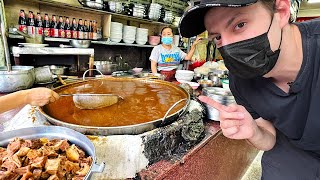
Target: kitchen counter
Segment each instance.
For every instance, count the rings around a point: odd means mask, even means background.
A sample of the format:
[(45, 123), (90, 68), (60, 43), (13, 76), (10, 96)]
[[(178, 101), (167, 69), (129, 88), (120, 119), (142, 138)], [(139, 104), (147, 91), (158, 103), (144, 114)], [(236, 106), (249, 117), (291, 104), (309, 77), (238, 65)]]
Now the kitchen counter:
[[(249, 145), (243, 140), (231, 140), (223, 136), (220, 130), (219, 122), (211, 121), (205, 121), (205, 127), (206, 135), (203, 140), (180, 158), (173, 160), (162, 160), (155, 163), (151, 164), (146, 168), (137, 173), (140, 178), (145, 180), (152, 179), (209, 179), (228, 180), (241, 179), (241, 178), (259, 151)], [(2, 124), (6, 121), (10, 120), (13, 117), (22, 109), (20, 107), (0, 115), (0, 123)], [(94, 143), (98, 152), (103, 154), (108, 152), (109, 149), (101, 149), (100, 146), (102, 141), (96, 141)], [(94, 179), (106, 179), (102, 176), (94, 176)], [(110, 138), (101, 138), (107, 142), (111, 143)], [(130, 141), (131, 136), (127, 141)], [(4, 131), (1, 128), (0, 131)]]

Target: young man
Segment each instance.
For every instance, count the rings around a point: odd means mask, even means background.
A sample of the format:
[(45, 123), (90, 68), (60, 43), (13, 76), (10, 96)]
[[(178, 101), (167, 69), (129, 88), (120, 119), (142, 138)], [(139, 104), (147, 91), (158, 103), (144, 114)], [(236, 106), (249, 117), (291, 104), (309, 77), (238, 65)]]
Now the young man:
[(180, 23), (180, 32), (183, 37), (190, 37), (196, 35), (208, 29), (209, 37), (214, 39), (230, 73), (230, 88), (237, 101), (237, 105), (224, 106), (202, 95), (199, 99), (211, 105), (220, 111), (220, 123), (223, 134), (228, 138), (237, 139), (244, 139), (257, 148), (265, 151), (262, 160), (262, 179), (279, 180), (312, 179), (320, 179), (320, 72), (320, 20), (316, 19), (312, 21), (299, 24), (292, 24), (288, 23), (290, 15), (290, 0), (202, 0), (200, 4), (186, 12)]
[(20, 106), (29, 104), (33, 106), (43, 106), (51, 102), (53, 102), (59, 99), (59, 95), (55, 92), (47, 88), (35, 88), (31, 89), (18, 91), (1, 97), (0, 98), (0, 113), (16, 108)]

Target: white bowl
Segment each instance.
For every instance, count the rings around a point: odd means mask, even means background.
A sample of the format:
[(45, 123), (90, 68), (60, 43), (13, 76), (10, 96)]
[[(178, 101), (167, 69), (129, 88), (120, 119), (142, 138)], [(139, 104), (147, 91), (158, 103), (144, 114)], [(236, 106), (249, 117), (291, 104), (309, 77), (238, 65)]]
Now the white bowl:
[(143, 68), (136, 68), (138, 67), (132, 69), (135, 73), (139, 73), (142, 72)]

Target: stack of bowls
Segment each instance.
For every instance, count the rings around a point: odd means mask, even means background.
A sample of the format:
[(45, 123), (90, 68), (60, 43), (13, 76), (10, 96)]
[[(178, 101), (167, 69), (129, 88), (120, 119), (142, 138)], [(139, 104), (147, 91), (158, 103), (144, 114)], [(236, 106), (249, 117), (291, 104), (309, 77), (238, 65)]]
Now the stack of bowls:
[(136, 34), (137, 28), (133, 26), (129, 26), (125, 25), (123, 27), (123, 41), (126, 43), (130, 44), (134, 43), (134, 42), (136, 38)]
[(170, 23), (170, 25), (173, 21), (173, 17), (174, 19), (172, 12), (168, 11), (165, 11), (163, 17), (163, 21), (166, 23)]
[(142, 18), (144, 18), (145, 14), (145, 6), (141, 4), (134, 4), (134, 5), (132, 9), (132, 16)]
[(124, 9), (124, 8), (121, 2), (113, 1), (108, 1), (108, 3), (109, 11), (117, 13), (122, 13)]
[(181, 17), (176, 16), (176, 18), (175, 16), (172, 24), (176, 26), (178, 26), (180, 22)]
[(150, 6), (148, 15), (149, 19), (153, 20), (158, 21), (161, 16), (161, 10), (162, 6), (159, 4), (155, 3), (151, 3)]
[(136, 43), (142, 45), (146, 44), (146, 43), (148, 40), (148, 29), (141, 28), (137, 28), (136, 37)]
[(151, 45), (155, 46), (159, 44), (161, 40), (160, 36), (149, 36), (149, 41), (147, 42)]
[(110, 38), (111, 41), (119, 43), (122, 39), (123, 33), (122, 34), (123, 24), (121, 23), (115, 22), (111, 22)]
[(177, 70), (175, 76), (175, 77), (178, 82), (183, 81), (181, 82), (186, 81), (190, 82), (193, 78), (194, 74), (194, 72), (193, 71), (185, 70)]

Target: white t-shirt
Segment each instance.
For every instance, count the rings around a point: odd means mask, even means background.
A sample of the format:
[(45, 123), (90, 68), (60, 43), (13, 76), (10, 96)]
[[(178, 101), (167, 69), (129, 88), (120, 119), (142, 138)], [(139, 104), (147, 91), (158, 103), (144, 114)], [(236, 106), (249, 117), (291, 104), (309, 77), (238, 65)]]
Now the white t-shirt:
[(181, 50), (181, 49), (176, 46), (172, 45), (172, 47), (170, 50), (166, 49), (160, 44), (160, 45), (154, 47), (152, 51), (149, 59), (152, 61), (156, 61), (158, 65), (157, 68), (159, 71), (162, 70), (169, 70), (176, 69), (180, 63), (180, 62), (182, 59), (183, 61), (187, 54)]

